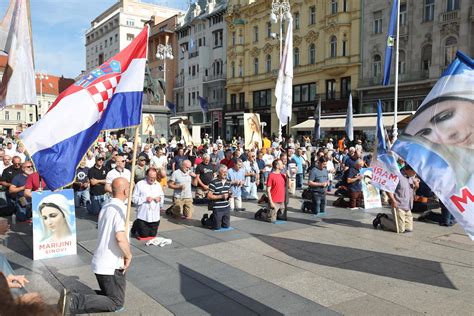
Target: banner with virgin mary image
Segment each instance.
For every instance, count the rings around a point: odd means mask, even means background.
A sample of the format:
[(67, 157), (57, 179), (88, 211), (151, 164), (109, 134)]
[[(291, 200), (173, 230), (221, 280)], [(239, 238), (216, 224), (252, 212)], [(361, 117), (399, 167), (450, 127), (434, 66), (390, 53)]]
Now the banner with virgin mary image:
[(364, 209), (381, 208), (382, 206), (380, 192), (378, 188), (373, 184), (373, 168), (362, 168), (359, 173), (363, 176), (362, 181), (362, 189), (364, 201)]
[(443, 203), (473, 241), (474, 239), (474, 118), (474, 60), (463, 53), (458, 52), (456, 58), (442, 75), (420, 106), (412, 119), (391, 149), (402, 157), (417, 173)]
[(244, 131), (245, 145), (245, 149), (249, 150), (260, 149), (262, 148), (262, 139), (261, 130), (260, 115), (255, 113), (244, 113)]
[(33, 259), (37, 260), (60, 257), (70, 255), (75, 255), (77, 251), (76, 240), (76, 225), (74, 199), (74, 193), (72, 189), (68, 189), (54, 192), (50, 191), (41, 191), (32, 192), (33, 237)]

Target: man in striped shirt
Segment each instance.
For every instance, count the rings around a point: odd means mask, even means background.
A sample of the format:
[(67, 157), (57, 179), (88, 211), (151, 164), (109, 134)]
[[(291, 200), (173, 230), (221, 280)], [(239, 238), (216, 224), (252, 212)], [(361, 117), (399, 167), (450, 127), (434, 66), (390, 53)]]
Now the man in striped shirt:
[(223, 163), (219, 168), (218, 176), (209, 184), (209, 189), (208, 198), (213, 204), (213, 212), (210, 218), (208, 214), (204, 214), (201, 223), (206, 227), (215, 229), (226, 228), (230, 227), (230, 212), (229, 199), (231, 196), (231, 184), (229, 180), (227, 180), (228, 168)]

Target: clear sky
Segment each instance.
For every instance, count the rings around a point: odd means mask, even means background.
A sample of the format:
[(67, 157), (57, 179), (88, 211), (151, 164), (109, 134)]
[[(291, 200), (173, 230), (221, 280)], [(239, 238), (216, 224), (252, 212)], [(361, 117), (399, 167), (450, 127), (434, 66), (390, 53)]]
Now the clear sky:
[[(36, 71), (45, 71), (50, 74), (74, 78), (85, 68), (85, 32), (90, 26), (91, 21), (116, 2), (116, 0), (31, 0), (31, 12), (35, 61)], [(185, 10), (189, 1), (185, 0), (142, 0), (142, 2), (152, 3)], [(0, 0), (0, 16), (3, 17), (8, 6), (10, 0)]]

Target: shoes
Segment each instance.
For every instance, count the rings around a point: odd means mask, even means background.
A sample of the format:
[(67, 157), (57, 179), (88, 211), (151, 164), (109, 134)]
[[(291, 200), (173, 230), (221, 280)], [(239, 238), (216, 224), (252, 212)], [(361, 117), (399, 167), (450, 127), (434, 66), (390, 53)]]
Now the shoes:
[(424, 215), (420, 215), (417, 219), (417, 221), (422, 222), (426, 222), (427, 219), (426, 218)]
[(71, 315), (70, 310), (69, 312), (70, 306), (70, 300), (71, 300), (70, 296), (70, 292), (68, 289), (64, 288), (63, 288), (60, 294), (60, 296), (57, 305), (58, 309), (60, 312), (62, 316), (69, 315)]
[(208, 214), (204, 214), (201, 220), (202, 225), (205, 226), (205, 222), (206, 222), (209, 216)]
[(381, 217), (387, 217), (386, 215), (382, 213), (378, 213), (376, 217), (373, 221), (372, 223), (375, 230), (379, 226), (381, 226), (382, 228), (381, 223)]
[(326, 212), (320, 212), (315, 215), (318, 217), (322, 217), (326, 215)]
[(355, 207), (351, 208), (348, 209), (352, 210), (357, 210), (360, 208), (358, 207)]

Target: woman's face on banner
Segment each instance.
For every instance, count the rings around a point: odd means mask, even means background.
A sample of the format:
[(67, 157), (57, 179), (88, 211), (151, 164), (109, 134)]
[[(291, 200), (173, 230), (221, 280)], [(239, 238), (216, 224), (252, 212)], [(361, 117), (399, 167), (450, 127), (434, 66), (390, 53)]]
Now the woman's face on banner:
[(259, 131), (257, 130), (257, 126), (256, 124), (252, 118), (249, 118), (248, 120), (249, 126), (251, 131)]
[(56, 231), (61, 227), (66, 224), (64, 216), (61, 211), (53, 207), (47, 206), (41, 210), (42, 218), (46, 227), (54, 233)]
[(433, 143), (457, 146), (474, 149), (474, 120), (472, 116), (474, 108), (474, 102), (462, 100), (447, 100), (433, 105), (421, 113), (410, 122), (405, 130), (405, 134), (424, 137)]

